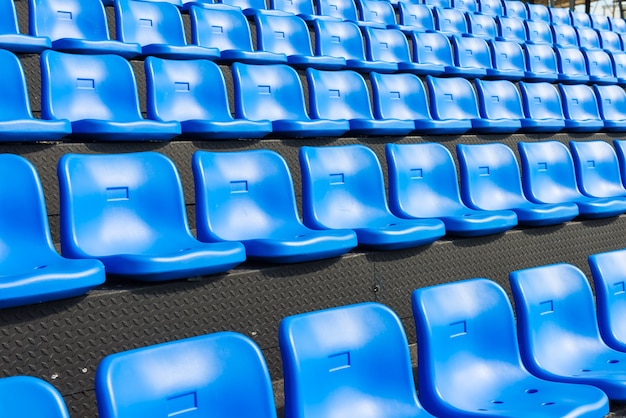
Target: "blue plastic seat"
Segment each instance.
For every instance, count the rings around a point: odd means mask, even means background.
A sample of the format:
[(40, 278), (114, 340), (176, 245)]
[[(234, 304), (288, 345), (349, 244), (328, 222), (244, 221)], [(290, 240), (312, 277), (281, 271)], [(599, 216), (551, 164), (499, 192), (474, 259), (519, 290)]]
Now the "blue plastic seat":
[(362, 145), (349, 145), (345, 146), (313, 147), (301, 146), (299, 155), (302, 178), (303, 198), (302, 204), (304, 224), (314, 229), (352, 229), (356, 232), (359, 245), (379, 250), (394, 250), (430, 244), (445, 234), (445, 227), (442, 221), (435, 219), (402, 219), (392, 214), (388, 208), (380, 163), (372, 150)]
[(398, 24), (397, 28), (403, 31), (408, 32), (416, 31), (419, 32), (435, 31), (435, 23), (432, 9), (424, 4), (413, 3), (402, 1), (398, 5), (399, 26)]
[(573, 26), (565, 25), (553, 25), (551, 26), (553, 37), (553, 45), (561, 47), (579, 47), (577, 33), (576, 35), (576, 30)]
[(552, 24), (561, 25), (572, 25), (572, 21), (569, 8), (559, 7), (549, 7), (550, 21)]
[(141, 45), (141, 55), (177, 59), (214, 59), (220, 56), (219, 50), (215, 48), (208, 48), (195, 45), (187, 45), (182, 17), (177, 7), (173, 4), (161, 1), (150, 2), (131, 0), (115, 0), (116, 26), (116, 36), (118, 40), (127, 43), (136, 43)]
[(453, 0), (453, 8), (467, 12), (470, 12), (467, 14), (473, 14), (478, 11), (478, 7), (477, 0)]
[(572, 22), (572, 26), (577, 27), (591, 27), (591, 21), (590, 16), (588, 13), (576, 11), (570, 11), (570, 14)]
[(526, 61), (527, 70), (525, 73), (525, 80), (537, 82), (555, 82), (558, 78), (558, 67), (556, 54), (552, 46), (545, 44), (526, 44), (524, 48)]
[(451, 8), (452, 6), (452, 0), (423, 0), (423, 3), (428, 6), (430, 7)]
[(344, 21), (336, 21), (314, 20), (313, 24), (316, 45), (315, 50), (316, 55), (338, 57), (344, 58), (346, 61), (347, 68), (362, 72), (369, 72), (374, 71), (388, 73), (397, 71), (398, 67), (396, 63), (380, 61), (370, 61), (366, 59), (364, 41), (359, 27), (355, 23)]
[(466, 16), (468, 24), (469, 32), (472, 36), (476, 36), (487, 40), (494, 39), (498, 36), (497, 31), (497, 26), (495, 21), (493, 17), (488, 15), (480, 14), (474, 14), (466, 11)]
[(612, 65), (615, 77), (616, 77), (616, 84), (619, 84), (621, 86), (626, 86), (626, 53), (622, 52), (613, 52), (609, 51), (608, 53), (611, 60)]
[(467, 22), (462, 11), (452, 8), (433, 7), (433, 13), (436, 23), (437, 31), (447, 36), (457, 35), (461, 36), (468, 33)]
[(427, 76), (426, 81), (429, 91), (429, 100), (431, 113), (434, 119), (439, 120), (453, 120), (465, 125), (470, 123), (472, 130), (480, 132), (509, 132), (512, 128), (510, 121), (498, 121), (481, 118), (479, 112), (476, 94), (471, 84), (467, 79), (458, 77), (444, 78), (438, 78)]
[(524, 2), (517, 0), (504, 0), (504, 9), (505, 11), (504, 16), (517, 18), (523, 20), (528, 19), (528, 12)]
[(623, 48), (621, 39), (618, 33), (611, 31), (600, 31), (599, 35), (601, 46), (601, 48), (608, 52), (623, 52)]
[(622, 87), (615, 85), (602, 86), (594, 85), (593, 87), (597, 100), (601, 117), (604, 122), (604, 130), (610, 132), (626, 132), (626, 93)]
[(562, 83), (587, 83), (589, 80), (589, 76), (587, 72), (585, 57), (580, 49), (576, 47), (555, 47), (558, 67), (558, 81)]
[(291, 316), (282, 320), (279, 327), (279, 340), (283, 364), (285, 382), (285, 418), (324, 417), (348, 418), (355, 417), (382, 418), (420, 418), (431, 417), (420, 404), (415, 389), (406, 334), (398, 316), (386, 306), (374, 303), (363, 303)]
[(217, 48), (220, 52), (220, 61), (227, 63), (238, 62), (264, 64), (281, 63), (287, 63), (287, 56), (266, 51), (257, 51), (253, 49), (250, 29), (246, 17), (239, 8), (222, 5), (213, 5), (207, 4), (202, 7), (191, 6), (189, 10), (191, 28), (192, 44), (208, 48)]
[(471, 121), (445, 120), (436, 120), (432, 118), (428, 106), (428, 98), (422, 81), (415, 75), (406, 73), (388, 74), (370, 73), (370, 80), (372, 87), (374, 115), (378, 119), (385, 119), (412, 120), (415, 124), (415, 132), (425, 134), (461, 134), (467, 132), (471, 127)]
[(355, 23), (359, 21), (359, 15), (356, 3), (352, 0), (316, 0), (318, 7), (318, 13), (323, 16), (335, 18), (342, 21), (347, 21)]
[(61, 208), (61, 243), (63, 255), (72, 258), (98, 259), (104, 263), (107, 273), (143, 281), (158, 281), (191, 277), (225, 272), (245, 260), (245, 250), (241, 243), (224, 242), (216, 243), (201, 243), (192, 236), (188, 224), (181, 182), (174, 164), (166, 156), (153, 152), (107, 155), (88, 155), (66, 154), (59, 160), (58, 171)]
[(551, 28), (549, 23), (542, 21), (525, 21), (524, 23), (526, 31), (527, 40), (526, 43), (533, 44), (547, 44), (552, 45), (553, 41)]
[(338, 57), (313, 55), (310, 37), (306, 23), (300, 18), (294, 15), (287, 14), (283, 15), (261, 14), (256, 14), (254, 19), (257, 31), (257, 43), (259, 50), (286, 55), (288, 63), (293, 67), (300, 68), (340, 69), (346, 66), (346, 58)]
[[(441, 66), (426, 63), (422, 64), (412, 61), (409, 44), (405, 34), (399, 30), (393, 29), (365, 28), (364, 32), (367, 48), (367, 58), (371, 61), (381, 61), (396, 64), (399, 71), (423, 75), (427, 74), (438, 75), (443, 72)], [(372, 0), (376, 2), (381, 0)]]
[(551, 22), (550, 18), (550, 14), (548, 9), (545, 5), (541, 4), (526, 3), (526, 7), (528, 11), (528, 20), (535, 21), (542, 21), (547, 23)]
[(205, 60), (167, 60), (148, 56), (145, 62), (147, 93), (147, 114), (150, 119), (161, 121), (176, 121), (180, 123), (183, 135), (199, 139), (221, 139), (260, 138), (272, 132), (272, 124), (269, 120), (263, 121), (254, 121), (242, 119), (233, 119), (229, 106), (225, 78), (216, 63)]
[(590, 255), (588, 259), (594, 283), (597, 307), (597, 315), (600, 334), (604, 342), (613, 349), (626, 352), (626, 331), (623, 319), (626, 309), (626, 304), (624, 288), (626, 265), (626, 250), (621, 249), (613, 251)]
[(482, 128), (485, 132), (504, 133), (512, 133), (518, 131), (521, 127), (521, 121), (524, 117), (520, 95), (515, 85), (511, 82), (507, 80), (475, 80), (480, 116), (484, 120)]
[(142, 52), (139, 44), (128, 43), (112, 40), (109, 37), (105, 8), (101, 1), (89, 0), (29, 0), (29, 23), (30, 35), (49, 38), (53, 49), (69, 52), (91, 54), (115, 54), (130, 58), (137, 56)]
[(607, 15), (599, 14), (590, 14), (591, 26), (593, 28), (597, 30), (611, 30), (610, 22), (608, 17)]
[(620, 34), (621, 33), (626, 33), (626, 20), (622, 18), (609, 16), (609, 20), (611, 29), (610, 29), (612, 32)]
[(584, 195), (595, 197), (611, 197), (626, 196), (626, 190), (620, 180), (620, 168), (616, 150), (607, 142), (597, 140), (595, 141), (570, 141), (570, 146), (574, 160), (578, 184), (579, 188)]
[(364, 79), (361, 75), (353, 71), (344, 71), (336, 72), (308, 69), (306, 73), (309, 89), (309, 107), (312, 118), (342, 121), (347, 120), (350, 125), (350, 132), (354, 134), (381, 135), (405, 135), (416, 129), (413, 121), (394, 119), (375, 119), (372, 112), (368, 89)]
[(598, 105), (593, 89), (589, 86), (581, 84), (569, 85), (559, 84), (558, 88), (561, 94), (564, 111), (565, 121), (565, 130), (576, 132), (596, 132), (604, 127), (604, 123), (600, 116)]
[(270, 0), (270, 10), (276, 10), (294, 14), (304, 20), (309, 21), (313, 20), (317, 18), (321, 18), (321, 16), (317, 15), (313, 0)]
[[(603, 416), (609, 409), (608, 397), (598, 388), (582, 385), (553, 382), (535, 377), (527, 370), (520, 356), (514, 316), (508, 297), (502, 287), (487, 279), (472, 279), (418, 289), (412, 293), (413, 313), (417, 331), (418, 349), (418, 375), (420, 394), (424, 406), (435, 415), (443, 417), (481, 417), (485, 416), (528, 417), (576, 416), (589, 418)], [(499, 337), (494, 341), (494, 334)]]
[(411, 36), (412, 42), (412, 49), (413, 61), (432, 69), (432, 75), (435, 75), (437, 71), (443, 73), (454, 68), (453, 54), (452, 47), (448, 38), (440, 33), (434, 32), (429, 32), (425, 33), (419, 32), (412, 32)]
[(0, 409), (5, 417), (34, 418), (70, 418), (69, 413), (64, 400), (58, 390), (44, 380), (29, 376), (13, 376), (0, 379)]
[(143, 140), (168, 140), (181, 133), (180, 123), (174, 122), (161, 122), (144, 119), (140, 112), (136, 81), (130, 63), (120, 56), (112, 55), (78, 55), (46, 50), (41, 56), (42, 82), (41, 110), (43, 119), (68, 119), (71, 123), (73, 136), (106, 141)]
[(0, 48), (18, 53), (39, 53), (46, 49), (51, 48), (51, 42), (49, 38), (45, 37), (37, 37), (21, 34), (19, 30), (14, 0), (0, 0)]
[(470, 209), (461, 201), (455, 164), (452, 156), (445, 146), (438, 143), (421, 143), (417, 144), (386, 144), (386, 153), (388, 168), (390, 208), (395, 215), (405, 218), (439, 218), (444, 222), (447, 234), (465, 237), (470, 237), (501, 233), (510, 229), (517, 225), (517, 215), (511, 210), (481, 211)]
[(252, 418), (276, 418), (276, 413), (270, 377), (262, 352), (255, 343), (245, 336), (234, 332), (220, 332), (143, 347), (106, 356), (100, 361), (96, 374), (95, 385), (99, 416), (103, 418), (128, 418), (142, 415), (155, 417), (191, 414), (223, 418), (231, 417)]
[(492, 16), (500, 16), (504, 15), (504, 8), (503, 4), (501, 0), (479, 0), (479, 5), (480, 13)]
[(498, 36), (495, 40), (515, 42), (523, 45), (527, 40), (526, 36), (526, 32), (523, 20), (515, 17), (499, 16), (496, 19), (496, 23), (498, 27)]
[(362, 18), (358, 23), (367, 27), (377, 27), (382, 29), (395, 26), (397, 24), (396, 19), (395, 11), (390, 1), (370, 0), (358, 0), (358, 6)]
[(485, 39), (474, 37), (464, 37), (452, 36), (452, 43), (454, 51), (455, 66), (446, 69), (445, 73), (449, 75), (460, 76), (467, 78), (480, 78), (486, 76), (487, 70), (493, 68), (491, 61), (491, 52)]
[(592, 83), (604, 85), (609, 84), (616, 84), (617, 80), (613, 68), (613, 64), (610, 57), (607, 52), (599, 49), (583, 49), (582, 51), (584, 56), (590, 81)]
[(244, 14), (248, 16), (267, 12), (267, 9), (265, 0), (222, 0), (218, 3), (211, 0), (183, 0), (183, 9), (188, 10), (192, 7), (211, 8), (212, 10), (214, 4), (230, 6), (238, 9)]
[(597, 49), (601, 48), (600, 38), (598, 33), (595, 29), (583, 27), (579, 28), (575, 28), (577, 36), (578, 42), (580, 48), (593, 49)]
[(594, 198), (582, 195), (578, 188), (573, 158), (566, 145), (557, 141), (542, 141), (538, 142), (518, 142), (522, 171), (522, 181), (525, 194), (531, 201), (538, 203), (556, 203), (573, 202), (577, 204), (580, 216), (586, 218), (600, 218), (616, 216), (626, 212), (626, 197)]
[(25, 142), (41, 140), (53, 141), (61, 138), (71, 133), (71, 123), (67, 120), (43, 120), (33, 118), (30, 105), (25, 75), (19, 59), (9, 51), (0, 50), (0, 66), (4, 75), (0, 78), (0, 90), (2, 94), (0, 98), (0, 142)]
[(521, 46), (515, 42), (488, 40), (491, 53), (491, 60), (493, 68), (487, 70), (487, 76), (495, 79), (517, 81), (524, 77), (526, 69), (524, 53)]
[(578, 215), (578, 206), (573, 203), (547, 204), (532, 203), (523, 195), (518, 163), (512, 150), (502, 143), (487, 143), (489, 144), (470, 145), (458, 144), (456, 148), (459, 161), (462, 194), (463, 200), (470, 208), (482, 210), (499, 210), (506, 209), (513, 210), (517, 215), (519, 225), (537, 226), (553, 225), (569, 221)]
[(577, 267), (567, 264), (556, 264), (515, 271), (510, 274), (511, 289), (515, 301), (518, 327), (518, 336), (522, 358), (529, 371), (538, 377), (550, 380), (596, 386), (604, 391), (610, 400), (623, 401), (626, 397), (626, 353), (610, 349), (600, 337), (591, 287), (583, 272)]
[(621, 179), (622, 179), (622, 184), (626, 185), (626, 141), (622, 140), (614, 140), (613, 143), (618, 160)]
[(521, 120), (522, 129), (528, 132), (558, 132), (565, 127), (564, 115), (560, 96), (555, 86), (546, 82), (528, 83), (521, 81), (518, 85), (521, 93), (522, 103), (525, 118)]
[(350, 130), (350, 123), (346, 120), (335, 120), (311, 119), (306, 111), (304, 99), (304, 91), (297, 72), (293, 68), (286, 65), (255, 65), (235, 63), (232, 66), (235, 107), (235, 118), (262, 121), (271, 120), (274, 134), (301, 137), (338, 136)]
[(213, 152), (197, 151), (192, 159), (196, 199), (196, 223), (198, 239), (205, 242), (222, 241), (239, 241), (243, 243), (248, 257), (278, 263), (302, 262), (340, 256), (358, 245), (356, 234), (350, 230), (313, 230), (303, 225), (298, 215), (292, 178), (285, 160), (275, 152), (267, 150), (252, 150), (239, 152)]
[(60, 256), (55, 249), (49, 227), (42, 186), (35, 168), (24, 158), (10, 154), (0, 154), (0, 197), (4, 203), (0, 206), (1, 231), (0, 252), (1, 267), (0, 274), (0, 308), (19, 306), (78, 296), (105, 282), (104, 268), (100, 262), (93, 260), (71, 260)]

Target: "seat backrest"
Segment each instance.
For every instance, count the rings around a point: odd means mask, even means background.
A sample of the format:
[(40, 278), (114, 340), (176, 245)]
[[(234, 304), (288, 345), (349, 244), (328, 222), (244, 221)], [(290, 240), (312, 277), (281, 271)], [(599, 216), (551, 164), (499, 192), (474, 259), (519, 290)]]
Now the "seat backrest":
[(492, 68), (491, 56), (491, 52), (487, 43), (484, 39), (476, 37), (466, 37), (452, 36), (452, 43), (455, 53), (455, 62), (458, 67), (465, 68), (474, 68), (485, 69)]
[(591, 21), (589, 13), (574, 11), (570, 11), (570, 15), (572, 20), (572, 26), (577, 27), (591, 27)]
[(549, 203), (573, 202), (581, 196), (578, 189), (573, 159), (568, 149), (563, 143), (556, 141), (541, 141), (539, 142), (518, 142), (522, 172), (522, 182), (525, 195), (534, 201)]
[(535, 21), (542, 21), (550, 24), (550, 16), (549, 12), (548, 7), (542, 4), (538, 4), (526, 3), (526, 7), (528, 11), (528, 20)]
[(475, 82), (477, 92), (479, 108), (481, 116), (488, 119), (521, 119), (524, 117), (519, 93), (516, 87), (512, 82), (505, 80), (481, 80), (477, 79)]
[(582, 27), (580, 28), (575, 28), (578, 40), (578, 43), (581, 48), (601, 48), (600, 40), (598, 32), (595, 29)]
[(292, 316), (282, 319), (279, 328), (279, 338), (285, 378), (285, 415), (294, 418), (332, 416), (372, 416), (372, 411), (376, 411), (376, 416), (422, 416), (414, 385), (406, 336), (400, 320), (395, 313), (383, 305), (372, 303), (363, 303)]
[(601, 117), (606, 120), (614, 120), (619, 121), (626, 120), (626, 91), (621, 87), (617, 85), (594, 85), (593, 87), (599, 107)]
[(603, 346), (599, 333), (591, 287), (583, 272), (575, 266), (567, 264), (555, 264), (515, 271), (510, 274), (511, 287), (516, 309), (520, 349), (525, 364), (532, 373), (540, 369), (561, 375), (565, 374), (570, 375), (573, 371), (568, 365), (597, 351), (599, 346)]
[(615, 349), (623, 351), (626, 346), (626, 323), (622, 320), (626, 314), (625, 284), (626, 264), (626, 251), (625, 249), (589, 255), (589, 263), (594, 283), (597, 307), (598, 324), (601, 336), (608, 345)]
[(620, 52), (611, 52), (610, 57), (612, 61), (614, 73), (618, 80), (622, 80), (626, 79), (626, 53)]
[(506, 41), (498, 41), (490, 40), (489, 44), (491, 52), (492, 63), (494, 68), (505, 71), (519, 71), (522, 75), (526, 68), (524, 53), (523, 49), (518, 43)]
[[(404, 62), (411, 62), (411, 58), (408, 41), (406, 37), (400, 30), (394, 29), (383, 29), (366, 27), (364, 31), (367, 48), (367, 56), (370, 61), (382, 61), (395, 63)], [(380, 0), (371, 0), (373, 1), (380, 2)]]
[(381, 119), (419, 120), (432, 119), (428, 109), (427, 98), (426, 92), (422, 81), (416, 75), (405, 73), (388, 74), (370, 73), (370, 80), (372, 88), (373, 104), (373, 111), (376, 118)]
[(44, 380), (29, 376), (13, 376), (0, 379), (0, 409), (4, 417), (37, 418), (70, 418), (68, 410), (62, 397), (58, 390)]
[(327, 71), (308, 68), (306, 74), (309, 87), (309, 106), (311, 117), (318, 119), (374, 119), (371, 108), (370, 97), (365, 81), (361, 75), (356, 72), (348, 70), (338, 71)]
[(468, 32), (467, 23), (464, 15), (462, 11), (452, 8), (446, 8), (434, 7), (433, 10), (438, 31), (450, 34), (456, 34), (461, 35)]
[(0, 65), (3, 75), (0, 79), (0, 91), (2, 91), (0, 98), (0, 121), (5, 121), (25, 119), (31, 118), (32, 116), (25, 75), (20, 60), (11, 52), (4, 50), (0, 50)]
[(524, 20), (528, 19), (528, 12), (525, 6), (524, 2), (517, 0), (505, 0), (504, 2), (505, 16), (509, 17), (513, 17)]
[[(599, 49), (584, 49), (582, 51), (586, 61), (587, 69), (589, 75), (601, 79), (605, 78), (610, 79), (616, 76), (613, 67), (609, 53)], [(611, 82), (612, 85), (615, 82)]]
[(166, 121), (207, 120), (227, 120), (231, 118), (224, 76), (216, 64), (207, 60), (170, 60), (153, 57), (148, 57), (145, 61), (147, 96), (147, 114), (150, 119)]
[(601, 48), (608, 51), (615, 52), (622, 52), (623, 50), (622, 43), (619, 34), (613, 31), (600, 31), (599, 34)]
[(361, 12), (362, 20), (366, 22), (374, 22), (385, 26), (390, 25), (395, 25), (396, 21), (395, 12), (391, 2), (387, 1), (373, 0), (359, 0), (358, 2)]
[(345, 228), (350, 229), (366, 225), (385, 217), (390, 213), (387, 204), (381, 166), (376, 154), (370, 149), (362, 145), (348, 145), (344, 146), (312, 147), (305, 146), (301, 147), (299, 157), (302, 176), (303, 200), (303, 217), (306, 225), (330, 228)]
[(552, 25), (553, 43), (558, 46), (567, 47), (571, 46), (575, 47), (579, 47), (576, 31), (573, 26), (565, 25)]
[(283, 11), (297, 15), (300, 14), (311, 16), (317, 14), (312, 0), (270, 0), (270, 9)]
[(581, 191), (588, 195), (598, 197), (603, 197), (626, 196), (626, 189), (623, 187), (620, 176), (620, 168), (615, 149), (609, 143), (604, 141), (597, 140), (595, 141), (570, 141), (570, 146), (574, 160), (578, 184)]
[(480, 0), (479, 3), (480, 13), (492, 16), (502, 16), (504, 13), (504, 8), (503, 4), (501, 0)]
[(611, 25), (611, 31), (619, 34), (620, 33), (626, 33), (626, 20), (622, 18), (616, 17), (611, 17), (613, 16), (609, 17), (610, 27)]
[(616, 154), (618, 158), (621, 176), (622, 180), (622, 184), (626, 185), (626, 141), (622, 140), (614, 140), (613, 143), (615, 148)]
[(559, 84), (558, 87), (561, 95), (565, 118), (574, 121), (601, 121), (597, 100), (593, 90), (590, 86), (582, 84), (567, 85)]
[(550, 20), (552, 24), (563, 25), (571, 25), (572, 23), (570, 12), (570, 9), (562, 7), (549, 7)]
[(469, 30), (474, 36), (478, 36), (487, 39), (494, 39), (497, 35), (497, 26), (495, 21), (493, 17), (488, 15), (482, 14), (474, 14), (466, 11), (466, 17), (468, 22)]
[(161, 417), (172, 416), (193, 410), (195, 414), (220, 418), (232, 417), (251, 418), (275, 418), (276, 414), (270, 377), (266, 363), (258, 346), (247, 337), (233, 332), (219, 332), (135, 349), (106, 356), (98, 366), (95, 385), (99, 416), (103, 418), (127, 418), (141, 416)]
[(610, 23), (608, 17), (609, 16), (603, 15), (593, 14), (590, 17), (592, 29), (593, 28), (597, 30), (611, 30)]
[(315, 19), (313, 24), (315, 35), (316, 55), (338, 57), (342, 57), (346, 59), (365, 60), (365, 51), (364, 42), (360, 31), (358, 27), (355, 23), (343, 21), (329, 21)]
[(551, 44), (553, 43), (552, 32), (549, 23), (542, 21), (526, 21), (524, 22), (526, 29), (527, 39), (532, 43), (538, 43)]
[(305, 107), (303, 88), (297, 73), (293, 68), (286, 65), (257, 65), (234, 63), (232, 67), (235, 105), (235, 114), (237, 118), (256, 120), (309, 120)]
[[(476, 398), (483, 399), (489, 395), (498, 396), (509, 381), (516, 381), (526, 373), (520, 357), (512, 308), (505, 292), (498, 284), (486, 279), (472, 279), (417, 289), (412, 294), (413, 316), (416, 324), (418, 347), (418, 372), (420, 396), (426, 406), (435, 405), (442, 400), (456, 408), (472, 411), (476, 408)], [(492, 338), (498, 334), (497, 342)]]
[(496, 22), (498, 29), (498, 33), (500, 37), (508, 41), (515, 42), (523, 44), (527, 40), (526, 36), (526, 32), (523, 20), (516, 17), (504, 16), (496, 17)]
[(4, 203), (0, 207), (0, 265), (2, 266), (1, 275), (8, 275), (17, 273), (24, 274), (24, 261), (32, 258), (34, 253), (43, 257), (54, 250), (45, 204), (43, 190), (38, 174), (34, 166), (24, 158), (13, 154), (0, 154), (0, 197)]
[(325, 16), (333, 17), (354, 22), (359, 20), (358, 11), (355, 2), (352, 0), (317, 0), (319, 14)]
[(413, 60), (419, 63), (426, 64), (433, 64), (445, 66), (453, 66), (453, 56), (452, 47), (448, 38), (441, 33), (431, 32), (426, 33), (416, 32), (412, 32), (412, 36)]
[(294, 15), (287, 14), (283, 15), (277, 15), (262, 13), (257, 13), (254, 18), (257, 30), (257, 49), (277, 53), (283, 53), (289, 56), (293, 55), (312, 56), (313, 54), (309, 33), (305, 22), (300, 18)]
[(471, 14), (473, 14), (478, 11), (478, 7), (477, 0), (454, 0), (453, 3), (453, 7), (456, 9), (468, 12)]
[(426, 82), (429, 92), (429, 101), (431, 113), (434, 119), (446, 120), (449, 119), (469, 119), (478, 118), (479, 114), (476, 94), (470, 82), (466, 79), (458, 77), (446, 78), (438, 78), (427, 75)]
[(524, 48), (525, 51), (526, 63), (528, 71), (539, 75), (548, 74), (554, 74), (555, 78), (558, 71), (558, 66), (555, 52), (551, 45), (545, 44), (527, 44)]
[(452, 0), (424, 0), (423, 3), (428, 6), (431, 7), (451, 8), (452, 6)]
[(409, 26), (414, 30), (422, 32), (435, 30), (435, 26), (434, 17), (430, 8), (424, 4), (412, 3), (403, 1), (398, 4), (399, 21), (402, 25)]
[(130, 43), (138, 43), (143, 46), (151, 44), (164, 44), (174, 46), (180, 46), (186, 44), (183, 20), (177, 7), (173, 4), (161, 1), (150, 2), (131, 0), (119, 0), (115, 2), (116, 24), (116, 36), (119, 41)]
[(579, 75), (582, 77), (588, 77), (588, 75), (584, 55), (580, 49), (576, 47), (556, 47), (555, 50), (557, 58), (558, 70), (560, 74), (568, 75), (570, 76)]
[(108, 28), (104, 6), (100, 0), (29, 0), (29, 27), (31, 35), (49, 37), (52, 41), (64, 38), (72, 38), (96, 41), (109, 39)]
[(238, 241), (252, 239), (271, 239), (275, 233), (300, 223), (297, 212), (292, 178), (285, 160), (278, 154), (269, 150), (251, 150), (236, 152), (215, 152), (197, 151), (192, 158), (192, 168), (194, 176), (196, 203), (197, 235), (202, 242), (220, 240)]
[(461, 190), (463, 201), (471, 207), (487, 210), (494, 210), (515, 208), (527, 202), (523, 195), (518, 163), (512, 150), (506, 145), (499, 143), (489, 143), (487, 144), (470, 145), (458, 144), (457, 151), (461, 181)]
[(130, 63), (122, 57), (114, 55), (86, 55), (70, 54), (47, 50), (41, 54), (42, 84), (41, 106), (43, 119), (67, 119), (71, 121), (86, 119), (95, 119), (119, 122), (135, 121), (141, 119), (136, 80)]
[(180, 236), (190, 236), (181, 182), (174, 163), (163, 155), (155, 152), (140, 152), (127, 154), (93, 155), (65, 154), (59, 162), (58, 171), (61, 210), (61, 243), (64, 255), (71, 257), (89, 257), (149, 251), (164, 237), (175, 242)]
[(258, 11), (266, 9), (266, 5), (265, 0), (221, 0), (221, 4), (222, 3), (230, 6), (237, 7), (243, 10), (253, 10)]
[(222, 5), (213, 5), (207, 4), (202, 7), (192, 6), (189, 11), (191, 26), (192, 43), (203, 47), (216, 48), (221, 51), (230, 50), (253, 51), (250, 28), (245, 16), (239, 8)]
[(416, 217), (430, 217), (453, 216), (458, 210), (464, 208), (461, 200), (455, 164), (452, 155), (443, 145), (436, 143), (402, 144), (390, 144), (385, 145), (388, 168), (389, 190), (389, 202), (392, 212), (398, 215), (405, 214)]
[(0, 34), (18, 34), (19, 30), (15, 5), (13, 0), (0, 0)]
[(564, 119), (564, 116), (560, 96), (555, 86), (546, 82), (532, 83), (520, 82), (519, 84), (525, 116), (530, 119), (540, 120), (545, 119)]

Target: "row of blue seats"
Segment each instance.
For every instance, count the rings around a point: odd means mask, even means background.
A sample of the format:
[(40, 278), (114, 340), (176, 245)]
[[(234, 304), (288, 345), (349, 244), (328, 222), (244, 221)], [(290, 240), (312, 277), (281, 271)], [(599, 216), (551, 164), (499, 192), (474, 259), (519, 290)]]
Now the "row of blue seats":
[[(277, 154), (267, 150), (240, 152), (197, 152), (192, 159), (196, 196), (197, 241), (188, 226), (181, 183), (174, 164), (164, 156), (154, 152), (113, 155), (65, 155), (58, 164), (60, 196), (61, 240), (62, 259), (52, 245), (40, 183), (34, 167), (21, 157), (4, 153), (0, 167), (5, 173), (1, 195), (13, 197), (2, 207), (4, 223), (2, 234), (4, 267), (0, 307), (16, 306), (79, 295), (104, 282), (105, 273), (145, 281), (170, 280), (225, 272), (243, 261), (247, 257), (278, 263), (300, 262), (340, 256), (358, 245), (377, 250), (393, 250), (430, 244), (446, 234), (464, 237), (501, 233), (517, 225), (532, 226), (553, 225), (576, 218), (604, 218), (626, 213), (626, 190), (622, 184), (616, 152), (604, 141), (572, 142), (575, 159), (561, 142), (520, 143), (523, 168), (522, 185), (519, 166), (511, 149), (502, 144), (458, 145), (461, 179), (459, 188), (454, 160), (448, 150), (438, 143), (387, 145), (389, 202), (386, 195), (381, 166), (374, 152), (363, 145), (300, 148), (303, 220), (299, 218), (291, 175), (285, 161)], [(623, 173), (626, 142), (616, 141), (622, 160)]]
[(5, 93), (0, 99), (0, 140), (22, 142), (60, 139), (69, 135), (87, 140), (115, 141), (136, 140), (169, 140), (180, 135), (203, 139), (242, 138), (260, 138), (268, 135), (305, 137), (356, 135), (461, 134), (468, 132), (491, 133), (581, 131), (624, 131), (626, 127), (626, 93), (622, 87), (614, 85), (555, 85), (545, 82), (519, 82), (519, 88), (507, 80), (475, 80), (475, 88), (468, 79), (458, 77), (442, 78), (426, 76), (427, 90), (418, 75), (402, 73), (391, 74), (371, 73), (373, 104), (365, 79), (355, 71), (334, 71), (307, 69), (308, 112), (301, 79), (295, 69), (284, 64), (262, 65), (234, 63), (232, 67), (235, 119), (231, 115), (224, 75), (215, 63), (205, 60), (168, 60), (150, 57), (145, 62), (147, 85), (147, 120), (141, 114), (135, 77), (130, 63), (121, 57), (113, 55), (83, 55), (46, 51), (41, 56), (42, 80), (41, 106), (43, 119), (34, 119), (30, 108), (24, 72), (17, 57), (8, 51), (0, 50), (0, 60), (6, 73), (0, 82)]
[[(411, 296), (417, 335), (419, 397), (414, 383), (407, 338), (399, 317), (390, 309), (378, 303), (363, 303), (284, 317), (279, 326), (279, 340), (283, 364), (286, 418), (322, 417), (472, 417), (489, 416), (526, 417), (604, 417), (609, 411), (609, 401), (626, 401), (626, 327), (622, 318), (625, 309), (626, 249), (589, 256), (597, 298), (597, 314), (591, 287), (584, 273), (572, 264), (553, 264), (511, 272), (510, 281), (517, 314), (516, 322), (510, 300), (502, 287), (487, 279), (480, 278), (416, 289)], [(107, 355), (98, 365), (95, 386), (99, 418), (161, 417), (188, 412), (226, 418), (276, 418), (276, 411), (269, 373), (261, 351), (251, 339), (234, 332), (220, 332)], [(19, 376), (0, 379), (0, 410), (25, 418), (69, 418), (61, 396), (51, 385), (32, 377)]]

